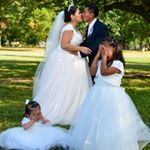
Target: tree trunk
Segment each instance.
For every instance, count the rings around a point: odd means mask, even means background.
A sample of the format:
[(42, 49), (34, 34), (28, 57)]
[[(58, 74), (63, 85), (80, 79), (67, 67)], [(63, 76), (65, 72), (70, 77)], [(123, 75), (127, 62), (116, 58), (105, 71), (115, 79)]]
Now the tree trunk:
[(140, 44), (140, 49), (143, 53), (145, 51), (144, 46), (144, 34), (141, 35)]

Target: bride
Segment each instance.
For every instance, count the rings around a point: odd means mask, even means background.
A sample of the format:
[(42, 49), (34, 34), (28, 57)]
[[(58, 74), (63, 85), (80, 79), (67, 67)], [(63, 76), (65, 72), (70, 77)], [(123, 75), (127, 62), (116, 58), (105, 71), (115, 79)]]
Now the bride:
[(36, 101), (40, 104), (42, 109), (42, 113), (50, 120), (52, 124), (71, 124), (77, 111), (78, 111), (88, 91), (92, 84), (87, 63), (85, 59), (79, 58), (77, 54), (79, 50), (80, 51), (85, 54), (90, 54), (91, 50), (87, 47), (79, 46), (81, 43), (83, 38), (80, 32), (76, 28), (77, 24), (82, 21), (82, 16), (79, 9), (75, 6), (70, 6), (64, 11), (59, 13), (54, 23), (49, 35), (46, 46), (46, 56), (45, 61), (40, 64), (36, 72), (33, 93), (33, 97), (34, 101)]

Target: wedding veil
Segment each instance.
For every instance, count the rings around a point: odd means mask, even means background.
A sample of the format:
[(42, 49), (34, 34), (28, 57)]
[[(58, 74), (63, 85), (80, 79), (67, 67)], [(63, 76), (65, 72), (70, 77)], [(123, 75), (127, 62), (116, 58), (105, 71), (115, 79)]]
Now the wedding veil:
[(46, 43), (45, 55), (44, 59), (39, 65), (36, 71), (35, 76), (33, 87), (33, 99), (36, 96), (39, 90), (40, 84), (40, 80), (44, 67), (47, 62), (47, 60), (55, 49), (56, 49), (59, 43), (60, 33), (61, 30), (64, 25), (64, 11), (61, 11), (56, 17), (55, 21), (54, 21), (52, 26), (49, 32), (48, 37)]
[[(64, 11), (60, 11), (56, 17), (55, 21), (54, 21), (52, 26), (49, 32), (48, 37), (46, 42), (45, 55), (44, 59), (39, 65), (36, 71), (35, 76), (33, 87), (33, 97), (34, 99), (36, 95), (37, 95), (39, 91), (40, 83), (41, 78), (44, 67), (46, 65), (47, 61), (47, 60), (56, 49), (59, 43), (60, 33), (61, 30), (64, 25)], [(70, 8), (70, 7), (74, 5), (73, 0), (69, 1), (71, 2), (68, 8), (69, 10)]]

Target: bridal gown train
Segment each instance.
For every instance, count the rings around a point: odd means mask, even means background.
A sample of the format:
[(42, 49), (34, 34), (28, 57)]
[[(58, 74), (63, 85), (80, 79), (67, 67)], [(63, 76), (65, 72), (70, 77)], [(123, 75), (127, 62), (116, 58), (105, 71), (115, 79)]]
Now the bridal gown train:
[(107, 76), (102, 76), (100, 73), (101, 62), (100, 61), (97, 73), (97, 77), (95, 85), (91, 89), (87, 95), (85, 100), (76, 117), (74, 122), (71, 127), (69, 131), (68, 136), (62, 143), (65, 145), (66, 142), (73, 150), (141, 150), (146, 144), (150, 142), (150, 129), (145, 125), (135, 107), (131, 99), (126, 93), (123, 88), (120, 87), (121, 82), (124, 72), (124, 68), (122, 62), (118, 61), (114, 61), (112, 65), (120, 70), (122, 72), (119, 74), (115, 74)]
[[(41, 106), (42, 112), (51, 122), (53, 124), (71, 124), (73, 120), (76, 113), (79, 109), (84, 100), (87, 93), (92, 84), (91, 78), (89, 73), (89, 69), (86, 60), (78, 57), (77, 55), (74, 55), (68, 52), (68, 51), (61, 48), (61, 44), (60, 43), (50, 56), (47, 61), (43, 70), (40, 81), (39, 85), (39, 91), (33, 100), (37, 101)], [(72, 30), (73, 32), (73, 36), (71, 42), (72, 45), (80, 45), (80, 42), (81, 44), (83, 38), (81, 34), (71, 25), (73, 24), (67, 24), (62, 28), (60, 38), (61, 39), (63, 33), (67, 30)]]

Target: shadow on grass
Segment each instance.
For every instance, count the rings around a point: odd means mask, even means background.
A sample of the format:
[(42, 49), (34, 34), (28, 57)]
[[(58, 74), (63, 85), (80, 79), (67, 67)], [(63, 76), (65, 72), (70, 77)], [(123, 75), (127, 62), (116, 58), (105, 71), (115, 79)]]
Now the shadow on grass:
[(32, 48), (26, 47), (28, 48), (0, 48), (0, 51), (6, 51), (17, 52), (15, 51), (20, 52), (25, 51), (23, 52), (31, 51), (29, 52), (34, 51), (44, 51), (45, 48)]
[[(0, 55), (1, 56), (7, 56), (14, 57), (15, 56), (23, 58), (29, 57), (27, 58), (33, 58), (33, 56), (30, 56), (26, 55), (22, 56), (21, 54), (19, 55), (14, 55), (16, 54), (12, 55), (7, 54), (9, 55), (6, 54), (2, 54), (4, 55)], [(42, 59), (43, 57), (38, 56), (34, 56), (34, 58), (37, 58)]]
[(21, 49), (6, 49), (0, 48), (0, 51), (7, 51), (16, 52), (14, 51), (20, 52), (25, 51), (23, 52), (31, 51), (31, 49), (27, 50), (29, 49), (23, 49), (25, 50)]
[(31, 94), (32, 89), (27, 88), (23, 88), (23, 85), (21, 88), (9, 87), (0, 86), (0, 93), (1, 97), (0, 98), (0, 129), (1, 131), (11, 127), (14, 127), (20, 125), (20, 122), (23, 117), (24, 112), (25, 100), (26, 99), (28, 98), (29, 100), (32, 96), (31, 97), (32, 93)]
[(150, 71), (150, 65), (147, 63), (141, 63), (143, 64), (138, 63), (134, 62), (136, 63), (133, 62), (131, 63), (127, 63), (126, 68), (127, 69), (133, 69), (143, 71)]
[(150, 78), (150, 65), (147, 64), (149, 63), (145, 63), (139, 64), (135, 63), (131, 62), (133, 63), (127, 63), (126, 68), (126, 70), (124, 78), (131, 79), (137, 78), (142, 79)]
[(20, 125), (20, 122), (23, 116), (24, 109), (24, 105), (25, 99), (29, 98), (29, 100), (32, 96), (32, 89), (33, 79), (37, 65), (40, 63), (37, 61), (12, 61), (7, 60), (5, 61), (0, 61), (0, 72), (1, 70), (0, 79), (0, 129), (1, 131), (11, 127), (18, 126)]
[(0, 77), (1, 79), (5, 79), (15, 77), (26, 78), (30, 78), (34, 77), (35, 72), (39, 63), (38, 61), (10, 61), (6, 60), (8, 61), (0, 61), (0, 70), (1, 72)]

